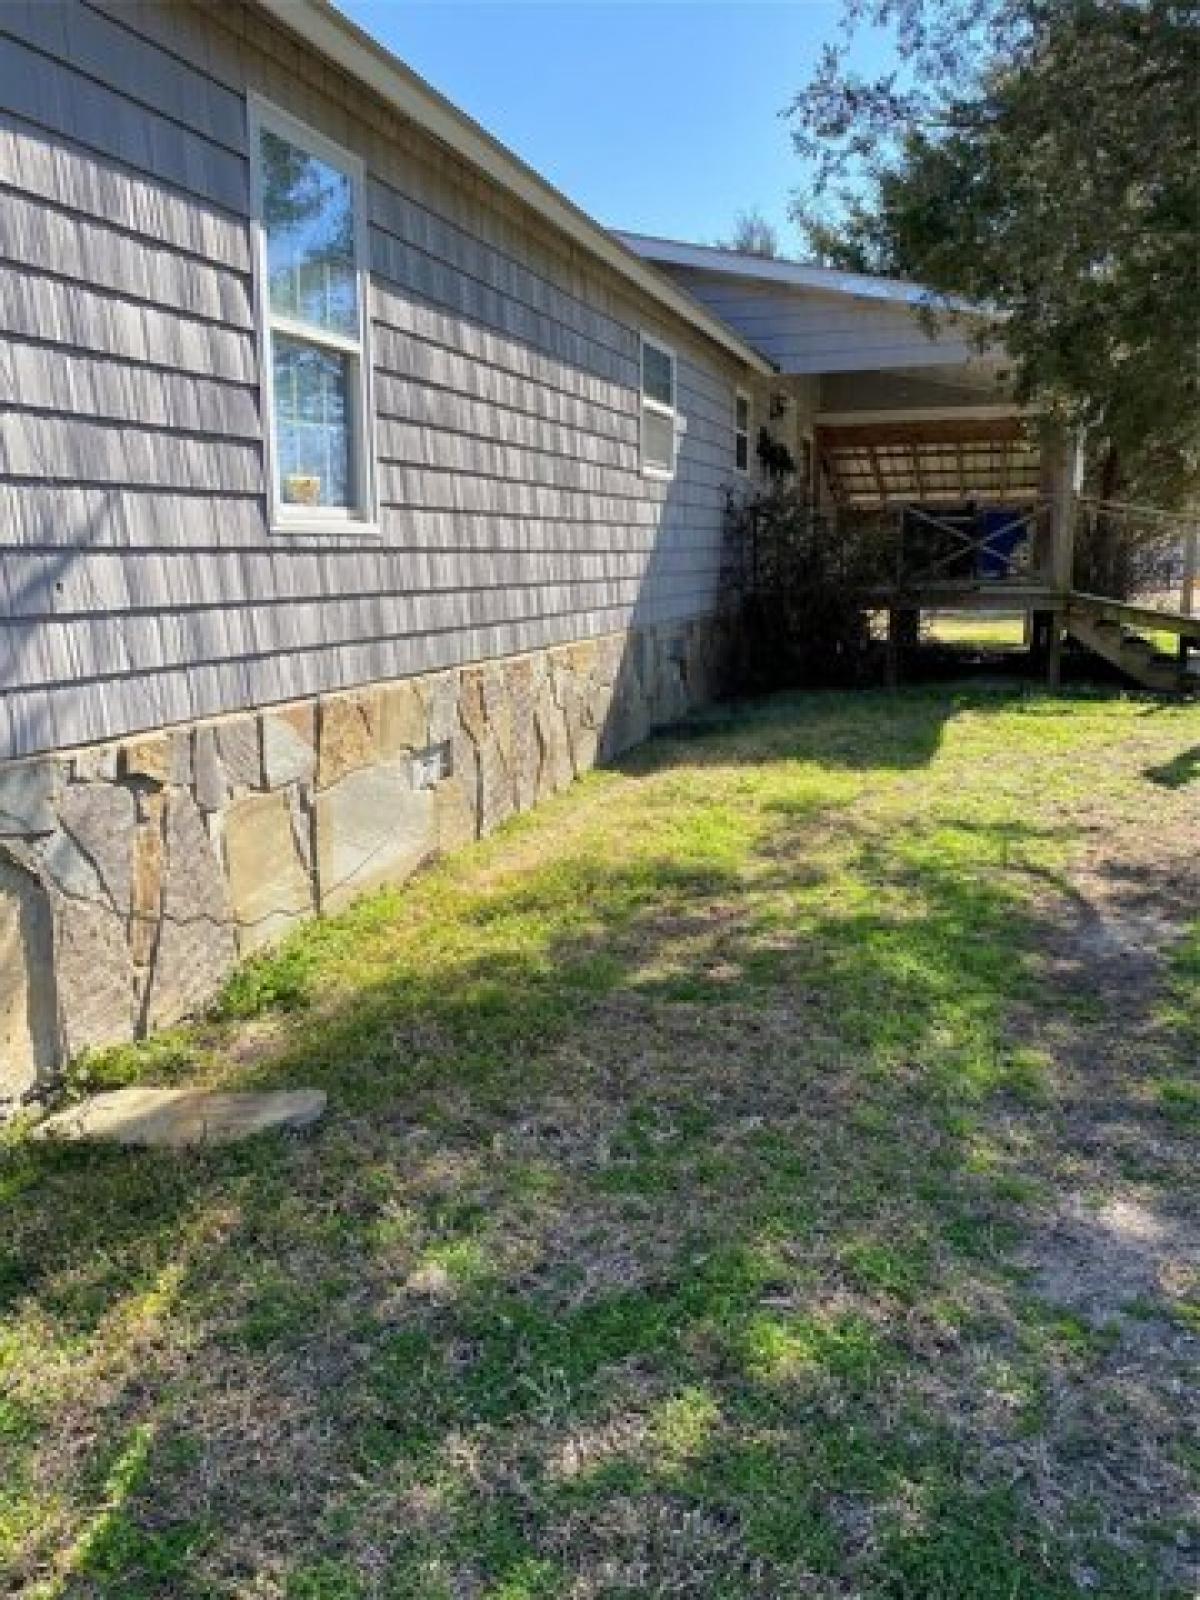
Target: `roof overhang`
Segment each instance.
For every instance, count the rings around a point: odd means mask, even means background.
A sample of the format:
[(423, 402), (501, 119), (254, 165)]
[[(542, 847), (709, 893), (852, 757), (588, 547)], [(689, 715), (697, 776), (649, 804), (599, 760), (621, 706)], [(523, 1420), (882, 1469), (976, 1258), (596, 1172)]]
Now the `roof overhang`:
[(913, 282), (781, 259), (627, 232), (617, 232), (616, 237), (642, 257), (663, 266), (685, 267), (705, 272), (907, 306), (911, 308), (973, 316), (987, 315), (983, 308), (960, 297), (943, 294)]
[(404, 116), (665, 309), (676, 314), (757, 373), (770, 376), (776, 369), (726, 324), (593, 219), (326, 0), (254, 0), (276, 22), (376, 94)]

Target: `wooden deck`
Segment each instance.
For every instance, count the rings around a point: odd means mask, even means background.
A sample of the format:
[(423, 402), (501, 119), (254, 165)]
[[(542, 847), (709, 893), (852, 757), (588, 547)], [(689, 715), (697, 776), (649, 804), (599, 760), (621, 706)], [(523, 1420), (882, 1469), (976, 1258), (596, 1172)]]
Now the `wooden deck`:
[(878, 585), (862, 592), (863, 605), (873, 608), (911, 610), (1049, 611), (1088, 616), (1117, 623), (1130, 628), (1170, 631), (1183, 638), (1200, 640), (1200, 615), (1187, 615), (1169, 609), (1127, 602), (1074, 590), (1059, 590), (1047, 584), (1006, 579), (944, 580), (912, 584)]
[[(1190, 669), (1193, 651), (1200, 652), (1200, 616), (1014, 579), (934, 580), (878, 586), (862, 591), (864, 608), (888, 611), (889, 681), (897, 680), (900, 650), (916, 642), (920, 612), (946, 610), (1000, 613), (1024, 612), (1031, 618), (1032, 655), (1042, 663), (1048, 683), (1058, 685), (1064, 633), (1145, 688), (1170, 693), (1200, 690), (1200, 676)], [(1145, 634), (1173, 634), (1178, 646), (1175, 656), (1164, 654)]]
[(945, 579), (874, 586), (862, 593), (863, 604), (871, 608), (906, 610), (1066, 611), (1070, 593), (1036, 581), (1007, 579)]

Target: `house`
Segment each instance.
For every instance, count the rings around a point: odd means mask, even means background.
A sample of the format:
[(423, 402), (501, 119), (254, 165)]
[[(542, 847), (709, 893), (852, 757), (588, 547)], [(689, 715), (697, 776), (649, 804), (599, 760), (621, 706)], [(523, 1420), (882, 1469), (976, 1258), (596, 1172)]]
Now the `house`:
[(139, 1036), (206, 1003), (234, 962), (298, 923), (497, 825), (718, 687), (726, 632), (720, 597), (722, 518), (727, 491), (756, 473), (759, 428), (781, 436), (818, 492), (841, 500), (985, 493), (1019, 505), (1039, 487), (1041, 467), (991, 360), (976, 354), (963, 324), (928, 333), (914, 288), (608, 233), (322, 0), (0, 0), (0, 1098), (21, 1099), (80, 1051)]

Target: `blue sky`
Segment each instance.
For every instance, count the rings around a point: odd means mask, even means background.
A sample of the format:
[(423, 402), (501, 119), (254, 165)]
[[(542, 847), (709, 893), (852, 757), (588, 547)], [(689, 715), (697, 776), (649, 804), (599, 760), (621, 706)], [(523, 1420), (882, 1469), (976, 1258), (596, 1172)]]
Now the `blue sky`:
[(806, 78), (824, 41), (833, 37), (840, 9), (835, 0), (543, 0), (338, 0), (350, 16), (600, 221), (610, 226), (710, 242), (730, 228), (739, 210), (756, 208), (778, 226), (784, 251), (801, 251), (787, 208), (804, 177), (780, 112)]

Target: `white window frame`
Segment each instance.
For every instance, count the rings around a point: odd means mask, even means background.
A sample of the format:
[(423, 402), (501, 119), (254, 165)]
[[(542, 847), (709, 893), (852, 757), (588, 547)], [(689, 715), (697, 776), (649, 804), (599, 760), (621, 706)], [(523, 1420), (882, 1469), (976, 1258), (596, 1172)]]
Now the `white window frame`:
[[(751, 471), (752, 399), (748, 390), (738, 387), (735, 392), (733, 416), (734, 456), (735, 471), (742, 476), (749, 476)], [(744, 436), (746, 443), (746, 466), (738, 466), (737, 453), (738, 440)], [(745, 401), (746, 411), (746, 425), (743, 430), (738, 423), (738, 411), (740, 401)]]
[[(678, 375), (676, 353), (671, 347), (643, 331), (640, 335), (639, 354), (640, 439), (639, 443), (642, 476), (669, 482), (675, 477), (677, 462)], [(667, 357), (670, 363), (672, 404), (668, 406), (646, 394), (644, 372), (644, 352), (648, 346)], [(645, 440), (645, 419), (648, 411), (669, 419), (671, 424), (671, 464), (669, 468), (647, 460)]]
[[(365, 161), (259, 95), (248, 94), (251, 221), (257, 343), (260, 377), (269, 522), (272, 532), (378, 534), (378, 476), (373, 371), (370, 343), (370, 282)], [(268, 244), (263, 208), (261, 133), (264, 128), (343, 173), (350, 179), (354, 217), (354, 266), (357, 283), (358, 337), (347, 338), (271, 312), (269, 293)], [(301, 342), (351, 357), (351, 377), (348, 406), (353, 472), (354, 505), (347, 507), (299, 506), (282, 500), (278, 471), (272, 335), (275, 331)]]

